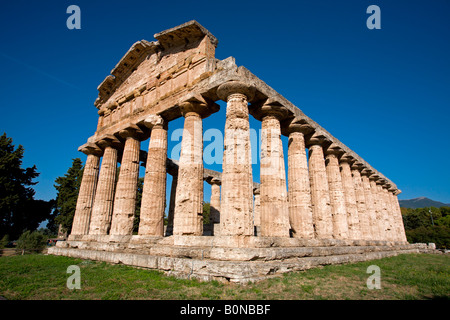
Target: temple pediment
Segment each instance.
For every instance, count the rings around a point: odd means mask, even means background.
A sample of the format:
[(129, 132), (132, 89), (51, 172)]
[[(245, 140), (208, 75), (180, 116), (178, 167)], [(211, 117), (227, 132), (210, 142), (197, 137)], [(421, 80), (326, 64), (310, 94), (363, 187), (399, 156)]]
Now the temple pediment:
[(99, 95), (94, 104), (99, 110), (101, 116), (107, 117), (112, 114), (115, 109), (126, 108), (125, 104), (140, 96), (147, 96), (148, 106), (164, 96), (187, 87), (205, 73), (210, 71), (215, 61), (215, 51), (218, 41), (212, 34), (197, 22), (193, 20), (174, 28), (169, 29), (154, 35), (156, 41), (141, 40), (133, 44), (112, 70), (111, 72), (98, 87)]

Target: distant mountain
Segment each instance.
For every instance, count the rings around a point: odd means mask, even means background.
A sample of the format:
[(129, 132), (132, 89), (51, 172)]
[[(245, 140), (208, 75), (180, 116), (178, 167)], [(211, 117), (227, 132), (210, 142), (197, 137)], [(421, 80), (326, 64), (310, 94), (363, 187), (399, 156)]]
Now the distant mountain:
[(418, 197), (420, 198), (416, 198), (407, 200), (399, 200), (400, 207), (407, 208), (414, 208), (412, 209), (418, 208), (431, 207), (435, 207), (439, 208), (443, 206), (449, 206), (450, 208), (450, 204), (446, 204), (438, 201), (435, 201), (425, 197)]

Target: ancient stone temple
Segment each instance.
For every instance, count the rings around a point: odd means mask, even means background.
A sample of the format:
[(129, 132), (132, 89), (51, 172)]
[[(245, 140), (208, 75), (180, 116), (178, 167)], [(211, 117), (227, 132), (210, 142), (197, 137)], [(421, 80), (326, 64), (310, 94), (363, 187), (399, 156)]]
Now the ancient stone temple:
[[(99, 95), (95, 102), (99, 117), (96, 131), (79, 150), (87, 155), (72, 229), (67, 240), (50, 249), (48, 253), (162, 270), (176, 276), (242, 282), (325, 264), (369, 260), (402, 253), (417, 252), (418, 247), (407, 243), (397, 196), (400, 192), (396, 185), (291, 103), (244, 67), (238, 67), (232, 57), (222, 60), (214, 58), (218, 40), (195, 20), (157, 34), (153, 43), (143, 40), (135, 43), (98, 87)], [(226, 116), (224, 129), (224, 147), (222, 173), (204, 169), (203, 152), (203, 118), (214, 117), (219, 108), (218, 100), (226, 101)], [(249, 115), (262, 122), (260, 183), (255, 183), (252, 170)], [(183, 134), (179, 162), (168, 159), (168, 128), (172, 120), (184, 117)], [(133, 234), (139, 170), (141, 162), (145, 169), (138, 233)], [(203, 192), (204, 180), (211, 185), (211, 225), (203, 224)], [(282, 134), (288, 138), (287, 155), (283, 151)], [(141, 142), (149, 139), (149, 150), (141, 150)], [(166, 185), (167, 173), (173, 177), (171, 186)], [(170, 199), (166, 199), (166, 188), (171, 188)], [(165, 226), (166, 202), (168, 222)]]

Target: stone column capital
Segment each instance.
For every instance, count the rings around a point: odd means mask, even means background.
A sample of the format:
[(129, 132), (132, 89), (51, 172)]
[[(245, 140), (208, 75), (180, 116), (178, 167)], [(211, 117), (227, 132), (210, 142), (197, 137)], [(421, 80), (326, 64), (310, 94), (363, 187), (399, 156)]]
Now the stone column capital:
[(393, 194), (394, 194), (397, 189), (394, 187), (390, 185), (389, 185), (387, 190)]
[(94, 155), (99, 157), (103, 155), (103, 150), (99, 148), (96, 144), (91, 142), (87, 142), (87, 143), (83, 145), (78, 148), (78, 151), (82, 152), (87, 155)]
[(212, 179), (208, 179), (207, 182), (211, 185), (219, 185), (220, 187), (221, 183), (222, 183), (220, 179), (216, 178), (210, 178)]
[(167, 124), (167, 123), (162, 116), (159, 115), (154, 114), (147, 116), (143, 121), (143, 123), (147, 128), (152, 129), (156, 127), (161, 128), (165, 128)]
[(339, 159), (341, 163), (347, 163), (351, 166), (356, 162), (356, 158), (355, 160), (351, 155), (345, 153), (341, 155), (340, 159)]
[(377, 185), (381, 185), (381, 186), (385, 184), (385, 180), (381, 178), (378, 174), (374, 174), (373, 176), (375, 179), (375, 181)]
[(306, 147), (308, 147), (308, 148), (314, 145), (318, 145), (324, 147), (328, 144), (330, 144), (331, 143), (327, 137), (321, 133), (319, 132), (315, 132), (312, 136), (307, 139), (306, 143)]
[(356, 170), (360, 172), (364, 169), (364, 165), (358, 161), (356, 160), (355, 162), (351, 164), (351, 168), (352, 170)]
[(254, 97), (255, 95), (255, 91), (256, 91), (254, 87), (239, 81), (230, 81), (220, 85), (217, 89), (217, 94), (220, 99), (227, 102), (229, 98), (236, 94), (239, 94), (244, 95), (247, 101), (251, 101)]
[(283, 121), (282, 128), (282, 133), (288, 135), (291, 133), (295, 132), (299, 132), (303, 134), (304, 135), (310, 134), (310, 133), (314, 132), (314, 128), (303, 119), (297, 117), (289, 121), (288, 119), (288, 123), (284, 122)]
[(366, 176), (370, 178), (370, 177), (373, 173), (373, 171), (367, 168), (365, 168), (361, 170), (361, 175)]
[(125, 139), (130, 137), (134, 138), (138, 140), (143, 140), (145, 135), (143, 131), (135, 124), (128, 124), (126, 127), (118, 131), (118, 133), (117, 133), (120, 137)]
[(328, 147), (324, 149), (324, 152), (325, 156), (334, 155), (339, 158), (344, 152), (341, 147), (334, 143), (328, 146)]
[(254, 117), (258, 120), (262, 121), (265, 117), (274, 117), (280, 121), (282, 121), (289, 117), (289, 110), (277, 101), (271, 99), (267, 99), (263, 104), (256, 105), (252, 108), (251, 112)]
[(123, 148), (123, 145), (114, 135), (108, 134), (107, 135), (101, 136), (99, 139), (96, 143), (99, 147), (103, 150), (108, 147), (113, 147), (111, 148), (118, 149)]
[(220, 108), (220, 106), (214, 102), (205, 100), (201, 95), (195, 95), (187, 100), (180, 102), (178, 105), (180, 108), (181, 113), (185, 118), (189, 116), (200, 116), (201, 118), (205, 118), (209, 116), (213, 113), (218, 111)]

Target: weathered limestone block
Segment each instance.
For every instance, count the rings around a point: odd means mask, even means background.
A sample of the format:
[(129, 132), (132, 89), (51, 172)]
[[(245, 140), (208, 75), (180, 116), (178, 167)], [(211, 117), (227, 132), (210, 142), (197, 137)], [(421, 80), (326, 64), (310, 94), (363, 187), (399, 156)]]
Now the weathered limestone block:
[(87, 158), (80, 187), (74, 218), (72, 226), (71, 234), (77, 235), (88, 234), (90, 221), (92, 210), (96, 189), (98, 178), (100, 157), (102, 153), (101, 149), (93, 144), (89, 143), (79, 148), (79, 150), (88, 155)]
[(151, 134), (147, 159), (140, 213), (140, 221), (138, 235), (164, 236), (164, 224), (166, 185), (166, 170), (167, 148), (167, 125), (163, 118), (157, 115), (153, 115), (146, 118), (144, 124), (151, 130)]
[(346, 205), (347, 212), (348, 234), (349, 239), (361, 239), (360, 225), (360, 221), (358, 213), (356, 190), (354, 183), (352, 175), (350, 165), (353, 160), (352, 158), (344, 154), (340, 159), (340, 170)]
[(259, 111), (262, 115), (261, 149), (260, 180), (260, 195), (261, 217), (260, 226), (261, 236), (274, 237), (289, 237), (289, 215), (287, 197), (286, 180), (283, 150), (281, 138), (280, 120), (286, 115), (286, 110), (276, 105), (264, 104)]
[(326, 169), (330, 194), (330, 201), (332, 210), (333, 230), (333, 238), (338, 239), (348, 239), (348, 231), (347, 212), (343, 187), (338, 157), (342, 154), (342, 150), (336, 145), (332, 144), (325, 150), (326, 160)]
[(310, 239), (314, 238), (314, 234), (313, 217), (311, 201), (311, 190), (306, 151), (304, 134), (310, 131), (311, 127), (300, 122), (292, 122), (289, 126), (288, 161), (288, 175), (289, 217), (292, 233), (294, 238)]
[(253, 235), (253, 183), (249, 123), (248, 102), (253, 96), (254, 89), (236, 81), (230, 81), (219, 86), (217, 93), (219, 98), (227, 102), (225, 129), (222, 182), (221, 209), (221, 235)]
[(104, 235), (108, 234), (111, 226), (111, 220), (113, 211), (114, 199), (118, 154), (117, 148), (120, 146), (120, 142), (112, 135), (101, 140), (97, 143), (104, 151), (97, 188), (89, 231), (89, 234)]
[(211, 223), (219, 223), (220, 221), (220, 188), (221, 182), (218, 178), (214, 178), (210, 180), (211, 188), (210, 209), (210, 219)]
[(369, 240), (378, 240), (378, 233), (376, 228), (375, 230), (376, 216), (375, 205), (371, 188), (369, 177), (372, 173), (372, 172), (364, 168), (361, 173), (361, 177), (365, 195), (367, 215), (368, 220)]
[(137, 183), (139, 175), (139, 164), (140, 142), (139, 138), (140, 134), (138, 128), (128, 128), (120, 131), (120, 135), (126, 139), (123, 154), (119, 175), (116, 187), (113, 214), (110, 233), (112, 235), (131, 235), (133, 231), (133, 227), (137, 192)]
[(355, 190), (356, 200), (359, 222), (359, 227), (360, 235), (361, 239), (371, 240), (370, 225), (369, 216), (366, 203), (365, 192), (361, 176), (362, 164), (356, 162), (351, 165), (352, 178)]
[(316, 133), (307, 141), (307, 146), (309, 149), (309, 167), (311, 191), (312, 204), (313, 220), (315, 232), (315, 238), (322, 239), (331, 239), (333, 235), (332, 208), (331, 210), (329, 187), (325, 164), (324, 155), (322, 145), (325, 141), (323, 137)]

